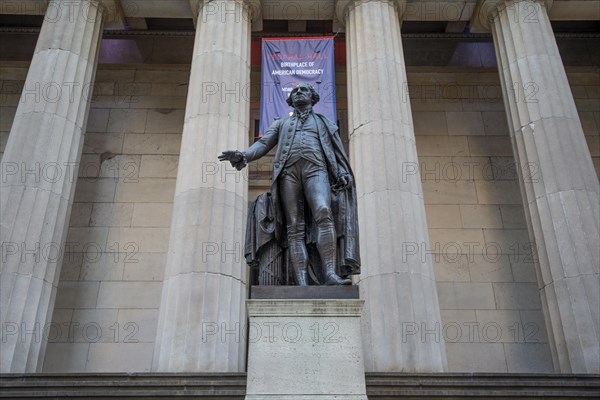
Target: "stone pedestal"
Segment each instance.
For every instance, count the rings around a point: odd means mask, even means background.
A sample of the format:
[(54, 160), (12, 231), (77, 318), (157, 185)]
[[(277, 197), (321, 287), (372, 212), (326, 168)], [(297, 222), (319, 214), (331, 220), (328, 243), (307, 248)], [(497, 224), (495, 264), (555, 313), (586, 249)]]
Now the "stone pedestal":
[(366, 300), (363, 333), (365, 352), (365, 365), (368, 372), (441, 372), (447, 367), (444, 340), (421, 340), (421, 335), (403, 335), (405, 327), (420, 327), (431, 330), (442, 324), (431, 257), (421, 257), (430, 247), (414, 132), (401, 37), (400, 22), (403, 2), (392, 0), (337, 0), (338, 19), (345, 21), (348, 58), (348, 105), (351, 159), (356, 177), (362, 268), (359, 283), (362, 298)]
[(494, 1), (486, 20), (491, 21), (504, 97), (530, 237), (536, 244), (538, 259), (536, 263), (537, 276), (556, 370), (565, 373), (600, 373), (600, 322), (598, 309), (600, 302), (599, 193), (598, 181), (592, 161), (544, 3), (528, 0), (524, 1)]
[(103, 24), (103, 9), (97, 0), (75, 2), (54, 0), (42, 26), (2, 160), (3, 177), (0, 186), (0, 240), (3, 258), (0, 276), (0, 297), (2, 336), (0, 351), (0, 373), (40, 372), (42, 366), (46, 342), (42, 334), (51, 322), (71, 208), (73, 200), (91, 97)]
[(247, 300), (247, 307), (250, 320), (247, 331), (249, 345), (248, 354), (248, 375), (246, 400), (367, 400), (361, 339), (360, 316), (364, 301), (354, 299), (343, 300)]

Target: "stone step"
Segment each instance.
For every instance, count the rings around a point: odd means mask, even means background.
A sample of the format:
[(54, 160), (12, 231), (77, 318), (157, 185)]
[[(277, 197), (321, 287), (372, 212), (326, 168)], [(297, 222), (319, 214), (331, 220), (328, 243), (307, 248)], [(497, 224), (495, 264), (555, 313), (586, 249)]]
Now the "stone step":
[(367, 373), (366, 378), (368, 399), (388, 400), (401, 398), (406, 399), (414, 398), (427, 399), (524, 399), (548, 397), (564, 399), (589, 397), (596, 398), (600, 395), (600, 375), (527, 374), (461, 373), (429, 374)]
[(80, 374), (60, 375), (56, 374), (2, 375), (0, 379), (0, 398), (36, 399), (61, 398), (92, 398), (96, 400), (107, 399), (145, 399), (150, 398), (154, 400), (184, 397), (206, 400), (236, 400), (243, 399), (246, 391), (246, 374), (143, 374)]
[[(150, 399), (155, 400), (179, 398), (191, 398), (205, 400), (244, 400), (246, 385), (246, 374), (178, 374), (141, 373), (133, 374), (5, 374), (0, 376), (0, 399), (51, 399), (64, 398), (101, 400), (106, 399)], [(544, 398), (559, 399), (600, 398), (600, 375), (522, 374), (480, 374), (457, 373), (430, 374), (374, 373), (367, 373), (367, 393), (370, 400), (415, 399), (534, 399)]]

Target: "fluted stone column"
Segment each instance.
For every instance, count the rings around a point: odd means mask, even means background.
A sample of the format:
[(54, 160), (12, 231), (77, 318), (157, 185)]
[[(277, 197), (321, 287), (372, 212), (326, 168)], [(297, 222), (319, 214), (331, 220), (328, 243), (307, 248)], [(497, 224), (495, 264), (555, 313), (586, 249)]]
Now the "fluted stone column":
[(10, 133), (2, 161), (2, 179), (0, 184), (2, 264), (0, 275), (0, 300), (2, 335), (0, 355), (0, 372), (5, 373), (39, 372), (42, 366), (47, 336), (43, 334), (51, 321), (62, 259), (63, 247), (68, 225), (90, 102), (91, 88), (95, 73), (102, 30), (103, 10), (96, 0), (76, 2), (54, 0), (50, 5), (42, 27)]
[(363, 320), (363, 340), (366, 370), (381, 372), (440, 372), (446, 369), (445, 347), (441, 333), (441, 319), (431, 258), (422, 256), (422, 250), (430, 249), (422, 188), (418, 171), (418, 162), (410, 103), (406, 92), (407, 82), (400, 28), (403, 2), (387, 0), (337, 0), (338, 19), (345, 22), (348, 59), (348, 85), (350, 152), (356, 179), (358, 198), (361, 254), (363, 266), (359, 281), (361, 296), (365, 301)]
[(247, 268), (243, 255), (243, 236), (247, 204), (247, 181), (228, 164), (218, 162), (217, 157), (224, 149), (245, 149), (248, 145), (251, 18), (252, 11), (258, 9), (256, 3), (243, 0), (213, 0), (200, 3), (173, 211), (169, 248), (160, 309), (153, 368), (158, 371), (179, 372), (237, 372), (245, 369), (245, 338), (243, 330), (246, 321), (245, 302), (247, 295)]
[(529, 1), (496, 1), (487, 17), (491, 22), (505, 104), (511, 129), (511, 136), (530, 236), (537, 245), (537, 276), (556, 370), (565, 373), (596, 373), (600, 372), (599, 319), (600, 300), (599, 211), (599, 185), (590, 154), (544, 3)]

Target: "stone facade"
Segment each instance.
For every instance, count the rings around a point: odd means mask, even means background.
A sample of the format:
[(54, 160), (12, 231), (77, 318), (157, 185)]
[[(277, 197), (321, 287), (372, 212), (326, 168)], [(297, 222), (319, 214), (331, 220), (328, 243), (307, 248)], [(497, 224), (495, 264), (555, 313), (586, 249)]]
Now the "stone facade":
[[(163, 69), (119, 68), (100, 69), (97, 78), (101, 92), (92, 104), (67, 242), (73, 251), (65, 253), (53, 322), (61, 326), (61, 337), (49, 346), (48, 355), (55, 354), (65, 370), (108, 371), (115, 362), (125, 370), (150, 371), (170, 227), (185, 103), (185, 91), (189, 76), (189, 66)], [(71, 322), (73, 329), (70, 337), (65, 322)], [(50, 355), (46, 368), (55, 369)]]
[[(26, 311), (18, 322), (3, 320), (2, 336), (29, 343), (31, 355), (45, 361), (22, 367), (21, 372), (69, 372), (233, 372), (244, 371), (244, 347), (242, 327), (245, 318), (241, 303), (247, 288), (245, 278), (218, 270), (224, 280), (219, 287), (224, 297), (235, 300), (231, 308), (211, 299), (199, 299), (197, 289), (172, 287), (173, 301), (198, 301), (206, 308), (204, 316), (180, 331), (198, 332), (194, 343), (202, 343), (202, 322), (214, 323), (231, 338), (223, 365), (214, 361), (223, 352), (207, 351), (203, 366), (160, 364), (156, 337), (170, 347), (174, 334), (168, 326), (179, 326), (186, 319), (168, 312), (159, 329), (159, 309), (169, 306), (163, 285), (166, 275), (178, 276), (179, 258), (172, 261), (171, 272), (166, 268), (168, 252), (177, 252), (177, 240), (184, 236), (187, 211), (173, 220), (176, 185), (204, 188), (198, 176), (223, 173), (215, 155), (227, 145), (242, 147), (252, 136), (258, 113), (258, 67), (246, 64), (237, 71), (227, 70), (225, 80), (249, 79), (250, 92), (239, 93), (238, 109), (209, 110), (222, 118), (209, 121), (218, 133), (227, 129), (232, 112), (240, 119), (233, 136), (206, 145), (198, 162), (193, 146), (202, 146), (189, 115), (204, 113), (189, 85), (194, 81), (190, 55), (202, 55), (202, 48), (192, 51), (193, 41), (177, 37), (178, 50), (168, 49), (169, 41), (154, 38), (150, 49), (139, 58), (128, 54), (126, 63), (116, 64), (109, 40), (103, 41), (93, 91), (82, 97), (91, 106), (77, 121), (88, 121), (80, 151), (57, 161), (78, 162), (78, 176), (71, 196), (63, 195), (65, 205), (72, 205), (63, 244), (55, 297), (36, 303), (37, 317), (28, 321), (34, 303), (15, 304)], [(387, 238), (381, 225), (362, 224), (367, 267), (379, 257), (392, 257), (401, 265), (415, 265), (418, 272), (432, 281), (422, 287), (423, 301), (411, 308), (412, 318), (399, 314), (388, 321), (382, 311), (390, 297), (362, 284), (365, 307), (383, 297), (382, 306), (369, 311), (372, 323), (364, 329), (383, 344), (394, 332), (391, 344), (407, 361), (366, 350), (367, 372), (406, 371), (418, 364), (415, 371), (543, 373), (548, 372), (595, 372), (579, 359), (569, 332), (561, 339), (555, 332), (569, 327), (560, 306), (566, 302), (558, 295), (554, 309), (545, 286), (544, 268), (558, 263), (538, 261), (534, 239), (540, 239), (525, 192), (527, 185), (540, 182), (547, 164), (522, 158), (530, 149), (511, 143), (513, 107), (506, 90), (497, 68), (465, 66), (405, 66), (402, 58), (396, 96), (400, 102), (394, 115), (406, 130), (401, 133), (416, 144), (414, 157), (395, 161), (394, 176), (374, 189), (387, 192), (397, 179), (412, 183), (414, 197), (387, 207), (418, 219), (408, 227), (398, 217)], [(579, 62), (565, 68), (576, 112), (581, 125), (572, 129), (581, 137), (577, 145), (583, 158), (591, 156), (595, 172), (585, 171), (592, 193), (600, 170), (600, 83), (595, 62)], [(386, 82), (362, 86), (360, 81), (347, 79), (360, 52), (349, 49), (348, 64), (336, 67), (339, 119), (364, 195), (369, 195), (367, 173), (378, 165), (374, 161), (365, 172), (356, 166), (372, 156), (362, 138), (382, 132), (368, 128), (355, 132), (367, 103), (350, 98), (349, 92), (375, 90)], [(0, 59), (0, 150), (3, 154), (2, 184), (10, 174), (7, 162), (20, 164), (14, 133), (19, 134), (18, 107), (32, 95), (23, 90), (31, 63)], [(242, 221), (246, 201), (268, 188), (269, 161), (262, 160), (251, 176), (226, 173), (220, 202), (197, 200), (200, 216), (221, 215), (220, 227), (228, 224), (222, 209), (227, 204)], [(191, 248), (195, 257), (216, 255), (241, 259), (242, 225), (238, 224), (236, 239), (215, 228), (204, 242), (217, 243), (217, 247)], [(25, 265), (21, 260), (48, 259), (48, 254), (23, 247), (3, 247), (3, 281), (7, 275), (4, 264)], [(598, 266), (588, 262), (576, 277), (590, 276), (589, 315), (592, 326), (598, 326), (594, 308)], [(22, 171), (44, 184), (51, 181), (48, 159), (41, 159), (33, 171)], [(248, 62), (250, 24), (240, 27), (248, 41), (229, 50)], [(380, 0), (371, 2), (347, 2), (389, 11), (395, 9), (391, 2)], [(345, 38), (360, 38), (361, 32), (351, 21)], [(395, 249), (384, 254), (376, 246), (391, 238)], [(401, 285), (394, 286), (399, 310), (403, 309)], [(190, 59), (170, 64), (166, 53), (179, 60), (185, 51)], [(573, 49), (559, 46), (563, 56), (573, 55)], [(182, 149), (182, 132), (188, 132), (188, 144)], [(171, 228), (171, 220), (179, 221), (178, 235)], [(371, 64), (396, 62), (375, 57)], [(366, 19), (366, 8), (351, 11)], [(578, 322), (578, 327), (587, 335), (591, 329)], [(180, 166), (179, 156), (186, 157), (187, 167)], [(389, 262), (381, 267), (396, 274)], [(390, 24), (400, 37), (398, 23)], [(402, 349), (409, 342), (414, 353)], [(590, 341), (585, 348), (599, 350)], [(555, 41), (547, 31), (550, 45)]]
[[(75, 242), (65, 254), (53, 320), (62, 332), (51, 332), (43, 371), (81, 372), (150, 371), (151, 367), (174, 190), (190, 67), (100, 65), (96, 77), (98, 93), (92, 102), (67, 242)], [(408, 76), (418, 152), (432, 254), (420, 247), (414, 257), (429, 256), (434, 266), (442, 319), (441, 329), (425, 335), (427, 340), (445, 339), (449, 371), (510, 372), (540, 372), (553, 370), (551, 357), (531, 255), (499, 82), (496, 70), (474, 72), (466, 69), (431, 68), (427, 71), (409, 67)], [(593, 68), (568, 68), (567, 73), (596, 167), (600, 159), (598, 113), (593, 111), (600, 82)], [(28, 66), (3, 63), (0, 68), (5, 88), (22, 87)], [(4, 143), (20, 96), (11, 92), (3, 94), (2, 117)], [(344, 68), (338, 71), (338, 92), (344, 90)], [(252, 180), (250, 190), (263, 191), (260, 180)], [(416, 328), (408, 321), (406, 335)], [(417, 326), (419, 336), (424, 332)]]

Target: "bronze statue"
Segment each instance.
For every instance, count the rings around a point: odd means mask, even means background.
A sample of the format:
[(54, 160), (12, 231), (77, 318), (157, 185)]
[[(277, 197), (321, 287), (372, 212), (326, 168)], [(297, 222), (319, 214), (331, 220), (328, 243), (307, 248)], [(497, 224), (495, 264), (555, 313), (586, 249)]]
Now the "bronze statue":
[[(276, 120), (259, 140), (245, 151), (225, 151), (218, 157), (222, 161), (229, 161), (236, 169), (241, 170), (250, 162), (265, 156), (274, 146), (278, 145), (273, 165), (272, 185), (270, 198), (274, 224), (274, 234), (280, 246), (288, 249), (288, 258), (297, 286), (309, 285), (308, 273), (309, 259), (319, 266), (321, 279), (320, 284), (331, 285), (351, 285), (348, 275), (358, 274), (360, 270), (356, 193), (354, 186), (354, 177), (336, 125), (324, 116), (313, 112), (312, 108), (319, 100), (319, 95), (310, 84), (300, 84), (291, 91), (287, 101), (295, 110), (289, 118)], [(317, 250), (318, 257), (309, 257), (308, 243)]]

